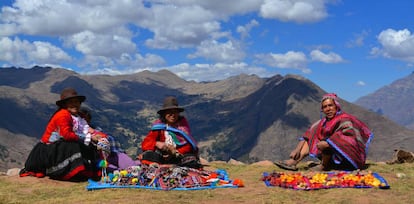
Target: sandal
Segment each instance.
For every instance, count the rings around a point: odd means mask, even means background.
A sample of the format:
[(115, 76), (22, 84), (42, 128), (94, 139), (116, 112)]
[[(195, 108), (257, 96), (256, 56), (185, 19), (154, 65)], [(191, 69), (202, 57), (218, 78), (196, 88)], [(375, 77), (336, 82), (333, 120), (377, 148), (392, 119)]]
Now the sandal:
[(299, 169), (295, 166), (297, 165), (290, 165), (288, 164), (284, 161), (278, 161), (273, 163), (278, 166), (278, 167), (286, 170), (296, 171)]
[(317, 172), (326, 171), (322, 165), (320, 164), (310, 167), (308, 167), (307, 170)]

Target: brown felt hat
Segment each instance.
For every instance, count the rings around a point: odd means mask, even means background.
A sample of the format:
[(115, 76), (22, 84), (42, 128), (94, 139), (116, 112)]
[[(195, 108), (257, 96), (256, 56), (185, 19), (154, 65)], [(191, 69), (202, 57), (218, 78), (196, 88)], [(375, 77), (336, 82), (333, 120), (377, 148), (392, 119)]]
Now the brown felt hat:
[(184, 110), (184, 108), (180, 107), (178, 104), (178, 102), (176, 98), (172, 96), (169, 96), (164, 99), (163, 107), (159, 110), (158, 109), (157, 113), (160, 114), (165, 111), (171, 109), (176, 109), (180, 111), (178, 112), (183, 112)]
[(84, 102), (86, 99), (86, 97), (81, 95), (78, 95), (75, 89), (71, 88), (66, 88), (61, 92), (60, 99), (61, 100), (56, 101), (56, 105), (61, 107), (62, 106), (63, 106), (66, 101), (72, 98), (78, 98), (80, 102)]

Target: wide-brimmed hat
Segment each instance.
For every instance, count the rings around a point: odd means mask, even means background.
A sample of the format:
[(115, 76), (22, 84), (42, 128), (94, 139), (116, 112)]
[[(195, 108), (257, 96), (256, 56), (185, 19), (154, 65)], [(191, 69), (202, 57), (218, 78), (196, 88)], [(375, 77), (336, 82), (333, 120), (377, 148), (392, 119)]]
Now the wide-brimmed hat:
[(63, 106), (66, 101), (72, 98), (78, 98), (80, 102), (84, 102), (86, 99), (86, 97), (81, 95), (78, 95), (75, 89), (71, 88), (66, 88), (61, 92), (60, 99), (61, 100), (56, 101), (56, 105), (61, 107), (62, 106)]
[(160, 114), (165, 111), (171, 109), (176, 109), (180, 111), (178, 112), (183, 112), (184, 110), (184, 108), (180, 107), (178, 104), (178, 102), (176, 98), (172, 96), (171, 96), (164, 98), (164, 102), (163, 105), (161, 109), (156, 112), (159, 114)]

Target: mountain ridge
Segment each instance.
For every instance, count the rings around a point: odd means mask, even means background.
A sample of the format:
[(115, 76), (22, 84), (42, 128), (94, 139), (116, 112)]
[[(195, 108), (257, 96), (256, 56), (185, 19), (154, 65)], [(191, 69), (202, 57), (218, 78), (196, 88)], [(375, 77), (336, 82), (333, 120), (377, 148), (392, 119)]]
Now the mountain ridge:
[(397, 80), (393, 82), (389, 85), (383, 87), (379, 89), (373, 93), (362, 97), (355, 101), (355, 104), (357, 104), (368, 109), (385, 116), (398, 123), (410, 129), (414, 130), (414, 103), (412, 103), (414, 92), (414, 72), (409, 75), (403, 78)]
[[(154, 72), (144, 71), (136, 74), (115, 76), (103, 75), (82, 75), (72, 71), (60, 68), (36, 67), (30, 69), (4, 68), (0, 69), (0, 106), (0, 110), (8, 116), (7, 120), (0, 121), (0, 129), (11, 134), (0, 133), (6, 137), (13, 137), (13, 135), (22, 135), (29, 138), (40, 138), (49, 118), (56, 109), (55, 101), (59, 98), (60, 91), (67, 86), (74, 87), (79, 93), (88, 97), (83, 106), (92, 110), (93, 122), (118, 139), (130, 155), (134, 156), (139, 153), (140, 143), (150, 128), (151, 122), (158, 117), (156, 113), (164, 97), (170, 95), (175, 95), (186, 110), (183, 114), (188, 118), (194, 136), (199, 142), (201, 156), (209, 160), (228, 160), (232, 158), (248, 163), (264, 160), (277, 160), (286, 158), (297, 142), (298, 137), (315, 121), (320, 118), (319, 100), (326, 92), (308, 79), (295, 75), (277, 75), (267, 78), (260, 78), (254, 75), (241, 75), (213, 82), (197, 82), (184, 80), (168, 70)], [(408, 148), (414, 144), (414, 131), (404, 128), (383, 116), (341, 99), (341, 103), (345, 111), (355, 115), (368, 124), (375, 134), (368, 156), (369, 159), (381, 160), (391, 157), (394, 148)], [(20, 167), (25, 163), (20, 159), (5, 157), (1, 162)], [(22, 82), (17, 82), (11, 78), (19, 79), (15, 75), (29, 77)], [(4, 148), (18, 148), (5, 143)]]

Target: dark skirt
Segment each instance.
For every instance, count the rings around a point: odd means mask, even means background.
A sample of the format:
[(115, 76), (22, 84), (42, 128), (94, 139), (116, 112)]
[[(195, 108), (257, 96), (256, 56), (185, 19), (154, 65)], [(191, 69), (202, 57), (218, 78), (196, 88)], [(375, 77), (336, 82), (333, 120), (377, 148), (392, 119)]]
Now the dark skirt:
[[(341, 153), (332, 148), (326, 148), (322, 153), (330, 156), (330, 159), (328, 163), (326, 168), (328, 169), (335, 170), (339, 170), (352, 171), (357, 169), (346, 159), (341, 157)], [(321, 154), (318, 158), (321, 160), (322, 160), (322, 156)]]
[(174, 164), (180, 166), (198, 169), (202, 168), (199, 158), (197, 154), (190, 154), (192, 153), (181, 155), (178, 157), (173, 156), (169, 156), (167, 157), (158, 151), (144, 151), (142, 155), (142, 160), (145, 161), (153, 162), (161, 164)]
[(98, 163), (100, 159), (99, 155), (95, 147), (91, 145), (89, 146), (76, 142), (59, 141), (52, 144), (45, 144), (40, 142), (33, 148), (26, 161), (24, 169), (21, 173), (28, 172), (41, 173), (53, 179), (59, 180), (80, 181), (86, 180), (90, 178), (95, 179), (99, 179), (101, 172), (98, 166)]

